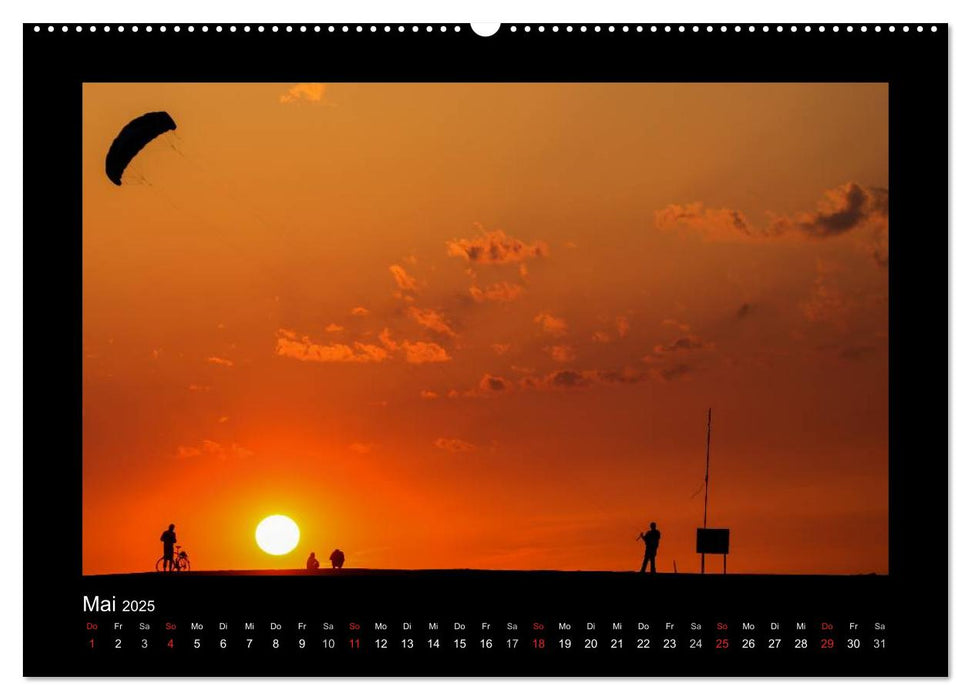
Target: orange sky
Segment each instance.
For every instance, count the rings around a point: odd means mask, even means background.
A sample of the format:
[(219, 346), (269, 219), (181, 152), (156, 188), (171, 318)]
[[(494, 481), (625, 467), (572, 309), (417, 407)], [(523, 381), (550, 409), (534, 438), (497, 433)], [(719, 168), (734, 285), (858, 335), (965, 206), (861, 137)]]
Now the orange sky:
[[(87, 84), (83, 99), (84, 283), (84, 573), (147, 571), (160, 554), (159, 534), (172, 521), (198, 569), (300, 567), (311, 549), (323, 560), (335, 546), (346, 551), (348, 567), (631, 569), (641, 564), (637, 533), (654, 519), (662, 530), (659, 570), (697, 571), (694, 536), (702, 518), (706, 410), (713, 407), (710, 526), (733, 529), (729, 570), (753, 572), (887, 572), (887, 86), (879, 85)], [(104, 154), (120, 127), (143, 112), (167, 110), (179, 126), (141, 151), (117, 188), (104, 174)], [(294, 553), (275, 558), (258, 550), (252, 533), (258, 521), (273, 512), (290, 515), (303, 530)]]

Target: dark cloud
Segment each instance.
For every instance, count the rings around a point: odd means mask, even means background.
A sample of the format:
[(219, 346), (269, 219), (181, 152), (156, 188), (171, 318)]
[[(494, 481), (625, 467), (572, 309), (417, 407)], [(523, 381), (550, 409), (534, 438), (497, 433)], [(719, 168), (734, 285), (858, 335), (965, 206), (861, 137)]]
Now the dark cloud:
[(827, 191), (824, 199), (815, 212), (798, 215), (796, 219), (798, 226), (810, 236), (822, 238), (843, 234), (874, 218), (886, 220), (888, 213), (888, 190), (880, 188), (866, 188), (854, 183), (848, 183), (840, 187)]
[(583, 373), (573, 370), (560, 370), (548, 376), (547, 380), (549, 385), (555, 388), (577, 388), (589, 385), (590, 381)]
[(496, 376), (486, 373), (480, 381), (479, 386), (482, 391), (492, 393), (499, 392), (503, 392), (509, 389), (509, 383), (504, 377)]
[(706, 343), (696, 336), (692, 335), (688, 335), (680, 337), (673, 341), (667, 344), (660, 344), (655, 346), (654, 351), (658, 354), (704, 349), (710, 347), (710, 343)]
[(742, 212), (733, 209), (705, 207), (700, 201), (690, 204), (671, 204), (655, 212), (655, 224), (659, 230), (679, 229), (697, 232), (712, 240), (761, 240), (790, 235), (799, 235), (818, 240), (853, 234), (858, 236), (862, 246), (880, 266), (886, 266), (888, 258), (888, 218), (889, 200), (888, 189), (864, 186), (853, 181), (824, 192), (821, 200), (813, 210), (785, 216), (769, 215), (769, 223), (762, 227), (752, 226)]

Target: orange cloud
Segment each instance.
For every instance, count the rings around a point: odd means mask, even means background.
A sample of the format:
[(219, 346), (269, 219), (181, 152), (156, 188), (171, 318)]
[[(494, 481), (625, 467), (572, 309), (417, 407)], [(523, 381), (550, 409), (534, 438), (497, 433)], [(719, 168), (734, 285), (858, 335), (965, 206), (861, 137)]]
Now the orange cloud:
[(403, 291), (413, 291), (417, 289), (417, 281), (407, 273), (407, 271), (400, 265), (395, 264), (388, 267), (398, 288)]
[(739, 236), (752, 236), (753, 232), (747, 220), (741, 212), (725, 208), (718, 209), (706, 208), (701, 201), (683, 205), (673, 204), (655, 212), (655, 226), (661, 230), (667, 230), (682, 226), (689, 230), (700, 232), (712, 240), (735, 238)]
[(860, 234), (862, 246), (880, 266), (886, 266), (888, 259), (888, 218), (889, 198), (888, 191), (883, 188), (862, 186), (852, 181), (826, 191), (814, 210), (786, 216), (768, 215), (769, 223), (761, 228), (752, 226), (741, 211), (726, 208), (716, 209), (706, 207), (700, 202), (683, 205), (672, 204), (655, 212), (655, 224), (659, 230), (679, 228), (698, 232), (713, 240), (757, 240), (789, 235), (802, 235), (816, 240), (851, 234)]
[(567, 345), (556, 345), (546, 349), (549, 351), (549, 352), (553, 360), (557, 362), (568, 362), (572, 361), (576, 358), (576, 354), (573, 348)]
[(534, 317), (534, 322), (540, 325), (544, 333), (555, 336), (564, 335), (567, 331), (567, 325), (564, 319), (556, 317), (549, 313), (543, 312)]
[(503, 281), (490, 285), (483, 289), (474, 285), (468, 289), (470, 294), (474, 300), (481, 303), (486, 301), (505, 302), (510, 302), (520, 297), (524, 291), (524, 287), (520, 284), (507, 282)]
[(421, 326), (434, 332), (452, 337), (457, 335), (445, 319), (443, 314), (432, 309), (422, 309), (412, 306), (409, 310), (409, 315)]
[(474, 450), (477, 447), (472, 443), (456, 438), (437, 438), (433, 444), (437, 448), (451, 452), (465, 452)]
[(226, 367), (231, 367), (234, 365), (233, 361), (228, 359), (216, 356), (211, 356), (206, 359), (208, 363)]
[(538, 258), (547, 256), (549, 252), (548, 244), (537, 240), (531, 244), (507, 235), (502, 230), (486, 231), (479, 225), (480, 236), (472, 239), (458, 239), (447, 242), (448, 256), (462, 258), (470, 264), (486, 264), (499, 265), (522, 262), (531, 258)]
[(326, 88), (325, 83), (300, 83), (291, 87), (287, 92), (280, 96), (280, 102), (285, 104), (300, 101), (315, 102), (319, 102), (323, 99)]
[(364, 443), (356, 442), (349, 445), (347, 449), (358, 454), (367, 454), (373, 451), (376, 445), (369, 443)]
[(604, 331), (597, 331), (593, 333), (592, 338), (593, 341), (599, 343), (610, 343), (611, 339), (610, 335)]
[(507, 353), (511, 348), (511, 344), (494, 343), (489, 347), (498, 355), (503, 355)]
[(437, 392), (429, 390), (422, 390), (420, 393), (421, 398), (428, 400), (431, 400), (439, 398), (439, 394)]
[(344, 330), (344, 327), (339, 325), (335, 323), (331, 323), (325, 327), (325, 331), (331, 333), (340, 332)]
[(322, 344), (314, 343), (309, 337), (305, 336), (298, 338), (294, 332), (284, 329), (278, 329), (276, 351), (277, 355), (302, 361), (327, 363), (336, 362), (362, 363), (381, 362), (390, 358), (390, 354), (386, 349), (376, 345), (356, 342), (351, 345), (341, 343), (329, 344)]
[(351, 309), (350, 313), (355, 316), (366, 316), (369, 314), (369, 310), (366, 307), (358, 306)]
[(433, 342), (415, 341), (417, 342), (402, 341), (401, 346), (405, 352), (405, 358), (408, 363), (414, 364), (437, 363), (450, 361), (452, 358), (443, 347)]

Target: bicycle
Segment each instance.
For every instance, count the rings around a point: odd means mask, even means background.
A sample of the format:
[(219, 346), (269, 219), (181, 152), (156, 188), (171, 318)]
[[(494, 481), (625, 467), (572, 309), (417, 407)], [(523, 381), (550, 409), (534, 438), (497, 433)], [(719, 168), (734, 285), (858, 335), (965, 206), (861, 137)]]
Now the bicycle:
[[(180, 545), (175, 545), (171, 568), (167, 571), (190, 571), (190, 561), (187, 552), (183, 551)], [(164, 556), (158, 559), (154, 568), (158, 572), (166, 571)]]

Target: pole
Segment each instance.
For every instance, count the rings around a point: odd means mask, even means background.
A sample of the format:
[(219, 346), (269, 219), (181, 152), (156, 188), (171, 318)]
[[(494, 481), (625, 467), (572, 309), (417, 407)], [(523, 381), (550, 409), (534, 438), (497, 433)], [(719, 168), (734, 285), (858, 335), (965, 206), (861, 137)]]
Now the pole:
[[(711, 423), (711, 407), (708, 411), (707, 422), (706, 451), (705, 493), (703, 524), (703, 528), (707, 529), (707, 515), (709, 488), (710, 449)], [(701, 573), (704, 574), (705, 570), (705, 556), (702, 552), (701, 559)]]

